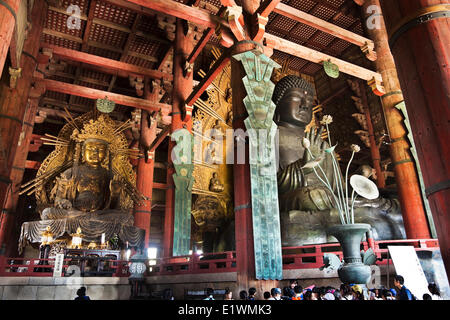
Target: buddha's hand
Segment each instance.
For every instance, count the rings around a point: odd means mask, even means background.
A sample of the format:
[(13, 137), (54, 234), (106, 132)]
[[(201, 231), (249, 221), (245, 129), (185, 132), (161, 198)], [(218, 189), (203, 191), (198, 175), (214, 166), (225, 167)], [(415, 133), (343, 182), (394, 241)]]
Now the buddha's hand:
[(69, 200), (65, 199), (56, 199), (55, 202), (55, 206), (58, 208), (67, 210), (72, 209), (72, 204)]
[(308, 139), (310, 145), (308, 149), (305, 149), (305, 153), (303, 159), (305, 164), (312, 160), (322, 158), (322, 161), (325, 157), (325, 151), (328, 147), (328, 143), (321, 138), (324, 128), (322, 125), (319, 129), (311, 128), (309, 132), (306, 133), (306, 139)]
[(121, 183), (118, 181), (114, 179), (110, 181), (110, 188), (111, 194), (116, 196), (120, 194), (122, 187)]

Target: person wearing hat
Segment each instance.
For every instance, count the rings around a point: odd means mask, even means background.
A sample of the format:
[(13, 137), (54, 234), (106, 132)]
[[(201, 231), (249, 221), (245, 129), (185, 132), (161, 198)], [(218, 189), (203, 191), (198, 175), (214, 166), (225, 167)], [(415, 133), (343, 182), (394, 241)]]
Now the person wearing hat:
[(361, 286), (357, 284), (352, 286), (353, 296), (354, 296), (353, 300), (364, 300), (363, 291)]
[(272, 288), (271, 291), (271, 298), (267, 299), (270, 300), (281, 300), (281, 293), (282, 293), (280, 288)]

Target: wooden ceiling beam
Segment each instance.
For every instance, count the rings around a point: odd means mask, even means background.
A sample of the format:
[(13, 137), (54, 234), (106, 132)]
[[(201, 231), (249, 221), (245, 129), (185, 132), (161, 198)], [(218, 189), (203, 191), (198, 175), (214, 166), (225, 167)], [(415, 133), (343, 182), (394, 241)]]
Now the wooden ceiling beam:
[(169, 114), (172, 108), (171, 105), (155, 102), (144, 99), (137, 98), (123, 95), (77, 85), (57, 81), (48, 79), (37, 78), (35, 77), (32, 81), (42, 83), (45, 87), (47, 91), (51, 91), (73, 95), (95, 100), (98, 99), (104, 99), (106, 95), (109, 100), (113, 101), (118, 104), (150, 111), (160, 111), (164, 114)]
[(377, 55), (373, 52), (374, 48), (374, 42), (371, 40), (333, 24), (302, 11), (287, 5), (283, 3), (279, 3), (273, 11), (277, 13), (293, 20), (307, 25), (319, 30), (356, 45), (360, 47), (363, 52), (365, 52), (368, 59), (374, 61)]
[(41, 43), (41, 47), (52, 49), (53, 55), (57, 56), (64, 59), (75, 61), (102, 68), (106, 73), (115, 74), (118, 72), (128, 75), (135, 75), (146, 76), (153, 79), (165, 79), (171, 81), (173, 80), (173, 75), (158, 71), (149, 69), (126, 63), (90, 54), (57, 46), (45, 43)]
[(194, 7), (188, 6), (178, 2), (171, 0), (154, 0), (150, 1), (146, 0), (127, 0), (127, 2), (143, 7), (153, 10), (172, 16), (189, 21), (198, 25), (206, 27), (215, 29), (217, 25), (224, 25), (225, 27), (229, 27), (228, 23), (224, 19), (219, 17), (204, 10)]
[(380, 85), (382, 82), (382, 78), (380, 74), (374, 71), (369, 70), (350, 63), (318, 51), (272, 35), (267, 32), (264, 37), (265, 42), (275, 49), (312, 62), (318, 64), (322, 64), (322, 62), (330, 60), (333, 63), (338, 66), (340, 71), (363, 80), (369, 81), (376, 80)]

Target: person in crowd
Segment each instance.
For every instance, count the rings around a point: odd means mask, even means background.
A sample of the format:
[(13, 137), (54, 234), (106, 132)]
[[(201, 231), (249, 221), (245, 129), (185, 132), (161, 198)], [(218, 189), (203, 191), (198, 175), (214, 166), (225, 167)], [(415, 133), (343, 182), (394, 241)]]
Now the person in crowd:
[(393, 298), (395, 298), (392, 300), (396, 300), (397, 296), (397, 291), (393, 288), (389, 289), (389, 290), (391, 293)]
[(206, 291), (206, 293), (207, 297), (203, 300), (215, 300), (213, 296), (214, 292), (215, 291), (211, 288), (207, 288)]
[(263, 296), (264, 300), (270, 300), (271, 295), (270, 292), (266, 291), (263, 293)]
[(303, 290), (302, 286), (298, 285), (296, 285), (293, 290), (294, 290), (294, 295), (291, 300), (303, 300), (303, 293), (302, 295)]
[(283, 289), (283, 293), (281, 299), (284, 300), (291, 300), (294, 294), (292, 289), (289, 287), (284, 287)]
[(77, 293), (76, 291), (77, 297), (73, 300), (91, 300), (89, 296), (86, 295), (86, 287), (80, 287), (77, 291)]
[(307, 301), (312, 300), (312, 290), (306, 290), (303, 294), (303, 300)]
[(335, 300), (335, 295), (334, 297), (333, 293), (329, 292), (326, 292), (323, 296), (321, 300)]
[(315, 286), (312, 290), (312, 296), (311, 300), (321, 300), (319, 299), (320, 297), (320, 288), (316, 287)]
[(298, 284), (298, 281), (296, 280), (290, 280), (289, 285), (290, 289), (293, 290), (294, 290), (295, 286), (299, 285)]
[(352, 289), (353, 296), (353, 300), (364, 300), (363, 290), (361, 286), (356, 284), (351, 287)]
[(240, 290), (239, 297), (240, 295), (240, 300), (247, 300), (248, 296), (247, 292), (246, 290), (242, 290), (241, 292)]
[(438, 287), (435, 283), (430, 283), (428, 286), (428, 290), (429, 290), (431, 294), (432, 300), (442, 300), (439, 288)]
[(381, 299), (384, 300), (395, 300), (395, 299), (391, 291), (392, 290), (386, 289), (385, 289), (381, 291)]
[(341, 300), (353, 300), (353, 296), (351, 288), (349, 284), (341, 284), (340, 288)]
[(282, 293), (280, 288), (272, 288), (271, 291), (271, 298), (267, 299), (270, 300), (281, 300), (281, 293)]
[(226, 288), (225, 291), (224, 300), (233, 300), (232, 295), (232, 291), (228, 288)]
[(403, 276), (399, 275), (395, 275), (397, 276), (394, 276), (394, 286), (397, 288), (399, 292), (397, 296), (397, 300), (414, 300), (413, 294), (411, 292), (404, 284), (404, 280)]
[(423, 300), (433, 300), (431, 295), (427, 293), (423, 294)]
[(256, 288), (252, 287), (253, 288), (249, 288), (248, 293), (247, 301), (248, 300), (256, 300), (256, 290), (257, 292)]

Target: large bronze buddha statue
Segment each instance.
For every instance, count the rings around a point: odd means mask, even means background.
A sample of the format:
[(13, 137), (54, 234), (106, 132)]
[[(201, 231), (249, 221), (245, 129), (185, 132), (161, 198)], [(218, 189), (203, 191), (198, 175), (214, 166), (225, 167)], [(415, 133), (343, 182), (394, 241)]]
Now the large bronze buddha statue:
[[(328, 143), (321, 138), (323, 130), (311, 128), (308, 133), (304, 131), (312, 119), (312, 113), (314, 90), (311, 84), (297, 76), (290, 75), (281, 79), (276, 85), (272, 99), (276, 105), (275, 120), (279, 129), (279, 166), (277, 175), (281, 222), (282, 240), (283, 246), (296, 246), (323, 243), (336, 240), (326, 233), (327, 228), (332, 225), (340, 223), (338, 215), (333, 206), (333, 197), (331, 193), (318, 178), (325, 180), (325, 175), (332, 186), (332, 190), (336, 190), (333, 175), (332, 155), (324, 150), (330, 151)], [(386, 199), (381, 197), (375, 200), (360, 200), (355, 203), (355, 223), (370, 223), (375, 240), (394, 239), (400, 239), (405, 237), (403, 222), (400, 210), (394, 199)], [(316, 159), (321, 164), (315, 168), (316, 174), (307, 164)], [(310, 144), (309, 149), (311, 153), (302, 145), (303, 138), (307, 138)]]
[[(332, 181), (333, 169), (331, 156), (324, 151), (329, 147), (327, 142), (321, 140), (322, 128), (317, 130), (312, 129), (305, 134), (305, 129), (312, 119), (312, 110), (314, 99), (314, 90), (311, 84), (299, 77), (290, 75), (283, 78), (276, 84), (272, 99), (277, 106), (275, 113), (275, 120), (279, 130), (279, 156), (278, 185), (280, 205), (280, 210), (295, 210), (312, 211), (328, 209), (332, 207), (331, 195), (328, 190), (324, 187), (311, 168), (302, 168), (313, 157), (320, 160), (321, 165), (330, 181)], [(311, 153), (307, 152), (301, 142), (305, 136), (311, 143), (310, 149)]]
[(37, 208), (40, 213), (41, 220), (26, 222), (22, 225), (21, 236), (19, 242), (19, 250), (23, 249), (27, 242), (39, 242), (39, 235), (43, 229), (49, 227), (56, 238), (61, 237), (65, 234), (71, 234), (81, 227), (85, 241), (98, 241), (104, 232), (107, 240), (116, 233), (123, 242), (127, 242), (132, 246), (141, 246), (144, 236), (144, 230), (137, 228), (133, 226), (134, 220), (132, 210), (135, 203), (145, 199), (135, 188), (135, 179), (132, 167), (128, 159), (130, 153), (125, 136), (122, 132), (126, 125), (118, 124), (106, 115), (99, 115), (93, 111), (75, 119), (65, 125), (58, 136), (51, 139), (56, 146), (55, 150), (44, 160), (34, 180), (24, 185), (23, 192), (36, 193)]

